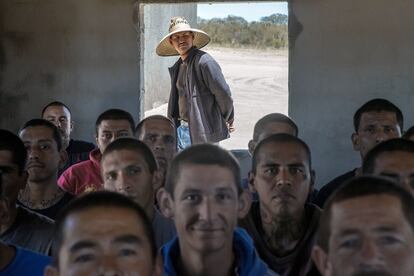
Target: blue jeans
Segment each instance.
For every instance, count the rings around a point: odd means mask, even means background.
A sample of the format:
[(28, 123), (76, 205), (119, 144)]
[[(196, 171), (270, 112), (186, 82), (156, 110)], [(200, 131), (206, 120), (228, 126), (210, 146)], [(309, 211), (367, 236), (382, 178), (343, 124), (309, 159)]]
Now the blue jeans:
[(178, 151), (181, 151), (190, 146), (191, 146), (191, 140), (188, 126), (180, 125), (177, 129), (177, 137), (178, 141), (177, 145)]

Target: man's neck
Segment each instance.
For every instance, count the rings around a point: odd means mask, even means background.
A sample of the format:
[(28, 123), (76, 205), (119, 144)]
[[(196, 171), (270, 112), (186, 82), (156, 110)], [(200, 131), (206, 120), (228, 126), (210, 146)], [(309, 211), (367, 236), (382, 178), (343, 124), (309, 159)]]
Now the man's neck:
[(191, 48), (185, 53), (181, 55), (180, 56), (181, 60), (184, 61), (185, 61), (191, 52), (194, 48), (193, 46), (192, 48)]
[(201, 254), (189, 248), (184, 248), (180, 247), (181, 256), (179, 258), (177, 265), (177, 275), (181, 275), (188, 276), (192, 275), (199, 276), (197, 275), (210, 276), (222, 276), (233, 275), (235, 259), (234, 253), (232, 248), (224, 248), (217, 252), (213, 252), (209, 254)]
[(9, 265), (13, 260), (16, 254), (16, 250), (12, 247), (6, 245), (0, 242), (0, 271), (1, 271)]
[(56, 178), (53, 178), (39, 182), (32, 182), (28, 181), (25, 189), (19, 193), (19, 200), (25, 205), (30, 208), (35, 209), (44, 209), (49, 207), (55, 204), (65, 193), (58, 187)]
[(265, 235), (264, 239), (273, 252), (276, 256), (281, 257), (285, 256), (292, 252), (303, 235), (306, 222), (306, 218), (304, 214), (304, 209), (298, 214), (283, 218), (278, 217), (274, 218), (271, 217), (270, 212), (266, 211), (261, 205), (261, 211), (260, 209), (262, 227), (264, 231)]

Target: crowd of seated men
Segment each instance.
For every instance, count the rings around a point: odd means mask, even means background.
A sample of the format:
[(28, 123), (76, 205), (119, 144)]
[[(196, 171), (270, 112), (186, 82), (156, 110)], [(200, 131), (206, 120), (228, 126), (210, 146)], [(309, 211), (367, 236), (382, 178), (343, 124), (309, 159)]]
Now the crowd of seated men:
[(0, 275), (205, 275), (362, 276), (414, 276), (414, 128), (404, 131), (403, 115), (399, 108), (386, 99), (373, 99), (361, 106), (355, 113), (353, 120), (355, 132), (351, 136), (352, 145), (361, 157), (360, 166), (335, 178), (317, 192), (311, 147), (300, 137), (299, 128), (291, 118), (278, 113), (268, 114), (257, 122), (248, 145), (248, 154), (232, 153), (214, 144), (197, 144), (177, 153), (176, 125), (168, 118), (160, 115), (147, 117), (137, 124), (129, 113), (120, 109), (109, 109), (98, 116), (95, 125), (96, 145), (71, 138), (74, 123), (69, 107), (58, 101), (47, 104), (38, 117), (25, 122), (17, 134), (0, 128)]

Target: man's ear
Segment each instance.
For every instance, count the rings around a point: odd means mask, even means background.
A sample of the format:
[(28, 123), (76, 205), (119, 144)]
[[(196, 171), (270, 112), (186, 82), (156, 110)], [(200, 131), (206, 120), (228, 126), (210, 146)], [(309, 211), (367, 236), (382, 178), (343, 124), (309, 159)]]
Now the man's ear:
[(74, 128), (74, 121), (71, 120), (69, 123), (70, 123), (70, 132), (72, 132)]
[(332, 276), (332, 266), (328, 258), (328, 256), (322, 248), (316, 245), (312, 248), (312, 252), (311, 256), (313, 261), (317, 267), (320, 273), (324, 276)]
[(360, 147), (359, 136), (357, 133), (353, 133), (351, 136), (351, 140), (353, 145), (353, 149), (356, 151), (360, 151)]
[(250, 192), (254, 194), (254, 193), (258, 193), (257, 192), (255, 185), (255, 173), (253, 171), (249, 171), (248, 174), (248, 187)]
[(312, 169), (310, 172), (310, 179), (311, 177), (310, 182), (309, 195), (311, 194), (313, 190), (315, 185), (314, 186), (316, 179), (316, 175), (315, 170)]
[(159, 206), (159, 208), (164, 217), (171, 218), (171, 220), (174, 216), (174, 210), (173, 205), (174, 203), (172, 197), (168, 191), (164, 188), (160, 188), (157, 193), (157, 199)]
[(248, 150), (251, 156), (252, 154), (253, 156), (254, 149), (256, 145), (256, 142), (254, 140), (250, 140), (248, 143)]
[(245, 217), (248, 213), (250, 209), (252, 202), (252, 196), (250, 192), (246, 190), (243, 189), (242, 193), (239, 196), (239, 203), (238, 218), (241, 219)]
[(59, 153), (60, 157), (59, 164), (59, 169), (62, 169), (64, 167), (68, 160), (68, 154), (65, 149), (62, 149)]
[(44, 271), (44, 276), (58, 276), (59, 274), (57, 268), (53, 266), (49, 265), (47, 265)]

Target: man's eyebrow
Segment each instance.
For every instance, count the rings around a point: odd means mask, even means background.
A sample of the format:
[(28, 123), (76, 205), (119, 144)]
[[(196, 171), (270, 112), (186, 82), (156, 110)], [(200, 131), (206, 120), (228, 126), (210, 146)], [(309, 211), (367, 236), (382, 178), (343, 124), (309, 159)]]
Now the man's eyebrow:
[(219, 187), (215, 189), (217, 190), (215, 191), (220, 192), (233, 192), (233, 189), (229, 187)]
[(263, 164), (262, 163), (261, 167), (271, 167), (278, 166), (280, 165), (274, 162), (268, 162)]
[(143, 243), (143, 239), (135, 235), (129, 234), (128, 235), (124, 235), (116, 237), (112, 242), (113, 243), (124, 243), (135, 244), (142, 245)]
[(359, 231), (355, 229), (344, 229), (339, 232), (339, 236), (343, 236), (354, 235), (359, 233)]
[(79, 241), (72, 245), (69, 249), (70, 253), (75, 253), (80, 250), (87, 248), (96, 248), (97, 246), (97, 244), (93, 242), (89, 241)]
[(191, 193), (198, 193), (202, 191), (200, 189), (188, 188), (186, 189), (182, 192), (182, 194)]
[(375, 227), (374, 232), (381, 233), (387, 233), (396, 232), (397, 228), (398, 227), (390, 226), (381, 226), (376, 228)]
[(292, 163), (287, 165), (290, 167), (304, 167), (306, 166), (302, 163)]

